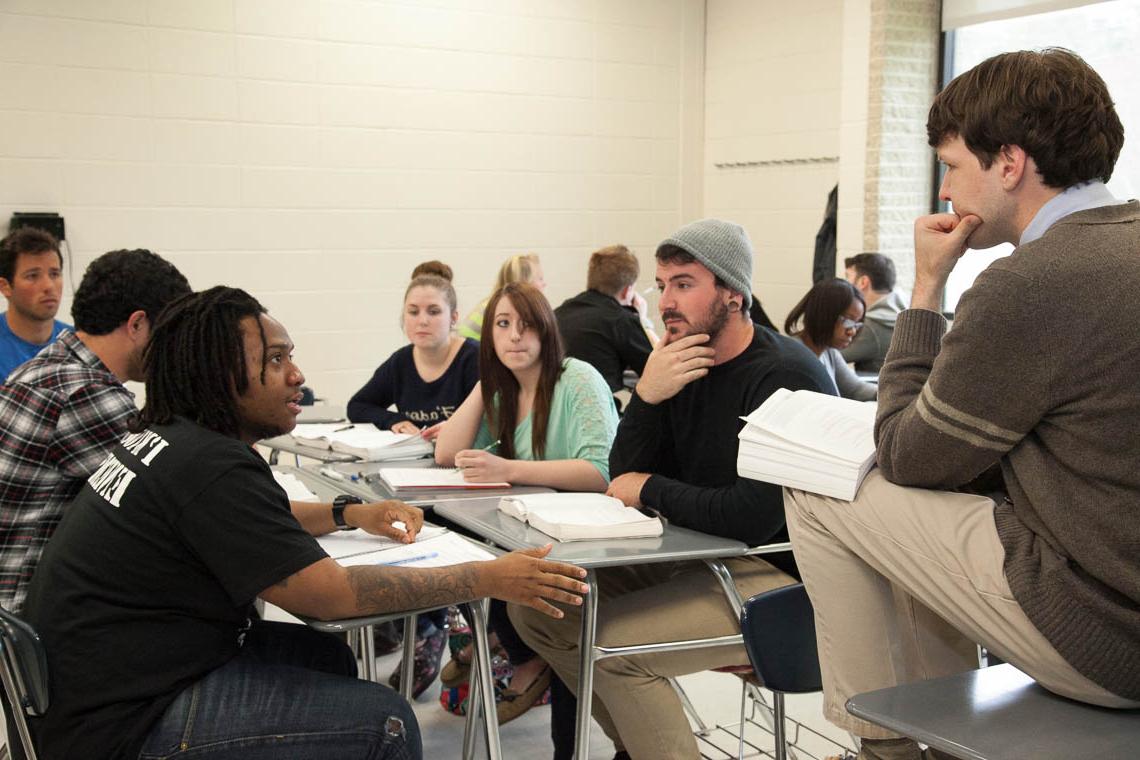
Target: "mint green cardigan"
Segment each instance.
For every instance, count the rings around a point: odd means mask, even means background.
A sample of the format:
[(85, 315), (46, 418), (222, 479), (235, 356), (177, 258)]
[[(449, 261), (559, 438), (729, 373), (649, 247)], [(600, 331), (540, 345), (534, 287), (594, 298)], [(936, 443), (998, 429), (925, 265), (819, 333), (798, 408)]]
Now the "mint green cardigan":
[[(618, 421), (614, 399), (604, 379), (590, 364), (568, 357), (563, 364), (563, 371), (555, 386), (547, 428), (545, 460), (583, 459), (594, 465), (605, 479), (609, 481), (609, 456)], [(514, 440), (516, 459), (533, 461), (531, 413), (515, 427)], [(487, 447), (494, 439), (484, 415), (471, 448), (477, 449)]]

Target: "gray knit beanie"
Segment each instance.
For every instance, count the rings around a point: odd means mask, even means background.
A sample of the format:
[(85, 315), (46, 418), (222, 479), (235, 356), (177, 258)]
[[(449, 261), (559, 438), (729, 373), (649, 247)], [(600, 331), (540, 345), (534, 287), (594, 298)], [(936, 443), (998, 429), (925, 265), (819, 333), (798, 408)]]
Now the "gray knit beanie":
[(687, 252), (717, 276), (732, 290), (744, 295), (743, 308), (746, 312), (752, 301), (751, 290), (753, 251), (748, 235), (740, 225), (734, 223), (712, 218), (707, 218), (687, 224), (658, 246), (658, 253), (664, 246), (674, 246)]

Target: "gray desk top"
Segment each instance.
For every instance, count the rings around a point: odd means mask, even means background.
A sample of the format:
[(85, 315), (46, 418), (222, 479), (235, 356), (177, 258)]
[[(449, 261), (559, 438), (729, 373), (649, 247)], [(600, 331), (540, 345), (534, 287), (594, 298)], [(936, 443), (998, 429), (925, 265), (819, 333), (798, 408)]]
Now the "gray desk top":
[(472, 498), (435, 504), (436, 512), (501, 547), (512, 550), (528, 548), (553, 543), (554, 547), (547, 559), (569, 562), (586, 568), (712, 558), (722, 558), (743, 555), (749, 548), (742, 542), (713, 536), (667, 524), (662, 536), (654, 538), (560, 542), (516, 519), (498, 511), (498, 497)]
[(1111, 710), (1071, 701), (1048, 692), (1012, 665), (1004, 664), (938, 679), (927, 680), (858, 695), (847, 701), (848, 712), (966, 760), (1090, 760), (1135, 758), (1140, 752), (1140, 710)]
[(433, 505), (441, 502), (465, 500), (475, 497), (493, 497), (498, 498), (504, 495), (551, 492), (550, 488), (527, 486), (516, 486), (505, 489), (451, 489), (441, 490), (419, 489), (395, 492), (388, 488), (376, 475), (383, 468), (411, 468), (435, 466), (432, 458), (374, 463), (357, 462), (323, 465), (309, 465), (302, 468), (320, 478), (328, 478), (320, 472), (327, 469), (342, 475), (346, 480), (336, 482), (344, 491), (369, 500), (378, 500), (398, 498), (412, 505)]

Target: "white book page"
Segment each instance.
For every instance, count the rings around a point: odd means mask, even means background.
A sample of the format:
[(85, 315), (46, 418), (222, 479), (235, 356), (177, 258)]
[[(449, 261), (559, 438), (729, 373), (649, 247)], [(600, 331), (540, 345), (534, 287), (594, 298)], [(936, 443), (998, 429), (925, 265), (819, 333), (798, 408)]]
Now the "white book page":
[[(338, 531), (318, 537), (317, 541), (329, 556), (335, 559), (385, 549), (408, 546), (389, 537), (370, 534), (358, 529), (353, 531)], [(435, 526), (424, 526), (417, 535), (416, 540), (411, 546), (415, 546), (445, 533), (447, 529)]]
[(339, 561), (342, 566), (383, 565), (413, 567), (442, 567), (470, 561), (484, 561), (494, 559), (494, 555), (476, 544), (454, 533), (446, 532), (436, 537), (408, 545), (400, 545), (389, 549), (351, 556)]
[(464, 480), (460, 469), (454, 468), (384, 468), (378, 471), (380, 478), (393, 489), (420, 488), (462, 488), (466, 489), (485, 488), (509, 488), (511, 484), (504, 482), (480, 483), (471, 483)]
[(789, 441), (849, 461), (862, 461), (873, 454), (875, 449), (873, 434), (876, 405), (809, 391), (790, 391), (778, 388), (760, 407), (745, 418), (748, 423)]
[(649, 517), (635, 509), (626, 507), (619, 499), (597, 493), (555, 493), (518, 496), (509, 498), (525, 505), (525, 513), (529, 516), (538, 517), (550, 524), (583, 525), (612, 525), (654, 521), (655, 518)]
[(329, 439), (334, 443), (357, 448), (378, 448), (396, 445), (417, 437), (410, 434), (402, 434), (387, 430), (380, 430), (374, 424), (358, 424), (347, 430), (341, 430), (330, 435)]
[(285, 492), (290, 501), (311, 502), (320, 502), (319, 497), (314, 493), (299, 479), (291, 473), (283, 473), (276, 470), (272, 471), (274, 479), (277, 483)]

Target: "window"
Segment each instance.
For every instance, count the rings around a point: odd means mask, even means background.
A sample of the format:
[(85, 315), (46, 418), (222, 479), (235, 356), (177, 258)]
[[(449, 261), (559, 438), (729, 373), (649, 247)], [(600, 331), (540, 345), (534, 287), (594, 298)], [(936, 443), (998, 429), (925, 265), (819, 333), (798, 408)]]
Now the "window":
[[(1047, 47), (1065, 47), (1081, 55), (1105, 80), (1125, 129), (1125, 144), (1108, 187), (1118, 199), (1125, 200), (1140, 197), (1140, 87), (1136, 75), (1136, 44), (1140, 37), (1140, 0), (1114, 0), (1065, 10), (1015, 18), (991, 21), (961, 28), (947, 34), (948, 59), (952, 62), (946, 74), (946, 82), (991, 56), (1002, 52)], [(995, 259), (1010, 254), (1012, 246), (1004, 245), (983, 251), (968, 251), (950, 276), (945, 297), (945, 309), (953, 311), (962, 292), (969, 288), (975, 277)]]

